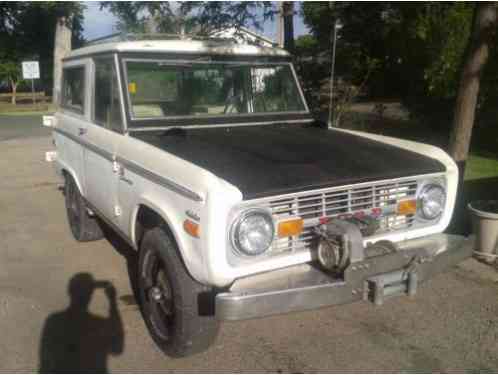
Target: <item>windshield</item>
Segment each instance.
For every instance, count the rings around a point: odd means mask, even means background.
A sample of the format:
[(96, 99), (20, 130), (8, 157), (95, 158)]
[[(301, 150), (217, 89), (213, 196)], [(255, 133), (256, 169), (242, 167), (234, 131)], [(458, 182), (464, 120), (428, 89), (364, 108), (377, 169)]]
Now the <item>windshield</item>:
[(128, 91), (131, 105), (132, 117), (136, 119), (190, 116), (225, 116), (242, 114), (296, 112), (306, 110), (289, 64), (272, 65), (228, 64), (217, 63), (201, 64), (174, 64), (163, 62), (128, 61), (126, 65), (128, 82)]

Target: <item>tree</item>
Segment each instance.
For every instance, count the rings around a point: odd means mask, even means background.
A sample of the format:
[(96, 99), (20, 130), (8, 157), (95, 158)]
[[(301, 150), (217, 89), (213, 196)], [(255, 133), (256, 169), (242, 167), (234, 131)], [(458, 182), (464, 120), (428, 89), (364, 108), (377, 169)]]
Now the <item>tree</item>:
[(179, 31), (178, 24), (181, 20), (180, 14), (176, 14), (170, 3), (171, 2), (135, 1), (124, 2), (106, 1), (102, 1), (100, 4), (101, 9), (106, 8), (118, 18), (118, 22), (117, 27), (120, 32), (127, 33), (154, 33), (158, 32), (165, 33), (175, 33)]
[(262, 28), (262, 23), (276, 13), (273, 3), (268, 1), (259, 2), (255, 1), (234, 2), (218, 1), (176, 2), (176, 7), (169, 2), (119, 2), (106, 1), (100, 2), (101, 8), (106, 8), (119, 18), (118, 28), (124, 32), (146, 32), (147, 24), (152, 18), (157, 25), (157, 31), (164, 33), (178, 34), (191, 33), (199, 35), (209, 35), (224, 28), (234, 28), (238, 30), (245, 26), (252, 26), (258, 29)]
[(284, 39), (283, 45), (284, 49), (291, 53), (295, 52), (294, 51), (294, 29), (293, 25), (294, 9), (294, 3), (292, 2), (286, 1), (282, 3), (281, 11), (282, 11), (283, 33)]
[(11, 98), (11, 103), (16, 106), (16, 97), (17, 89), (18, 85), (22, 79), (22, 75), (20, 66), (20, 62), (7, 61), (9, 62), (4, 62), (0, 63), (0, 79), (5, 80), (8, 82), (11, 88), (12, 95)]
[(83, 7), (80, 3), (62, 2), (0, 2), (0, 61), (6, 61), (19, 62), (27, 59), (40, 61), (41, 83), (46, 91), (50, 92), (52, 88), (55, 36), (57, 20), (62, 16), (67, 16), (67, 24), (71, 31), (73, 45), (77, 46), (82, 44), (82, 33)]
[(59, 104), (62, 87), (62, 59), (67, 56), (71, 50), (72, 44), (72, 31), (74, 20), (77, 19), (78, 14), (82, 12), (83, 8), (78, 2), (56, 2), (46, 4), (47, 9), (54, 12), (56, 17), (55, 22), (54, 50), (53, 61), (53, 89), (52, 98), (55, 105)]
[(62, 15), (56, 19), (55, 40), (54, 44), (53, 83), (53, 89), (52, 100), (55, 105), (59, 104), (62, 88), (62, 59), (70, 53), (71, 49), (71, 30), (68, 25), (69, 20), (66, 16)]
[(198, 2), (182, 2), (182, 7), (185, 13), (190, 15), (193, 26), (198, 29), (198, 34), (203, 35), (209, 35), (214, 32), (227, 28), (227, 29), (234, 28), (237, 32), (242, 27), (246, 27), (251, 26), (260, 31), (264, 22), (269, 19), (273, 19), (277, 11), (273, 2), (267, 1), (200, 1)]
[(302, 8), (303, 19), (318, 42), (323, 52), (330, 48), (330, 38), (334, 19), (339, 19), (343, 27), (339, 32), (336, 69), (339, 75), (349, 75), (354, 83), (360, 83), (368, 70), (368, 61), (375, 60), (379, 62), (376, 71), (372, 72), (368, 84), (368, 91), (372, 96), (394, 97), (401, 98), (407, 104), (424, 102), (422, 108), (427, 109), (426, 102), (431, 101), (438, 105), (443, 101), (450, 102), (455, 97), (458, 85), (458, 70), (470, 32), (473, 8), (471, 3), (446, 3), (430, 2), (408, 3), (376, 2), (366, 5), (354, 2), (304, 2)]
[(465, 164), (467, 159), (475, 116), (480, 84), (480, 78), (488, 60), (490, 46), (496, 34), (496, 29), (498, 24), (497, 3), (479, 3), (475, 6), (475, 10), (472, 33), (469, 39), (467, 50), (463, 63), (454, 113), (453, 127), (451, 132), (449, 150), (451, 155), (458, 164), (461, 174), (462, 180), (465, 169)]

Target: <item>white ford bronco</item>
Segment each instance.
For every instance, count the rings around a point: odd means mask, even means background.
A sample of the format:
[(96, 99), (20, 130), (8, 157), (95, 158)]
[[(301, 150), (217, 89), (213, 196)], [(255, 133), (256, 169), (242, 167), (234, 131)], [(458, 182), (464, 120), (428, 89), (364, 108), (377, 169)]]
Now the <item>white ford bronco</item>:
[(54, 116), (44, 118), (44, 124), (52, 128), (56, 150), (47, 154), (65, 183), (64, 192), (70, 229), (78, 242), (102, 239), (102, 223), (112, 228), (138, 252), (138, 297), (143, 317), (154, 341), (167, 355), (184, 356), (206, 349), (216, 336), (220, 321), (248, 319), (364, 300), (380, 305), (390, 296), (415, 295), (419, 283), (471, 255), (467, 238), (443, 233), (450, 222), (454, 208), (458, 177), (458, 167), (444, 151), (429, 145), (372, 134), (329, 128), (314, 120), (304, 99), (290, 56), (282, 49), (208, 40), (138, 40), (101, 43), (72, 51), (63, 63), (63, 82), (60, 107)]

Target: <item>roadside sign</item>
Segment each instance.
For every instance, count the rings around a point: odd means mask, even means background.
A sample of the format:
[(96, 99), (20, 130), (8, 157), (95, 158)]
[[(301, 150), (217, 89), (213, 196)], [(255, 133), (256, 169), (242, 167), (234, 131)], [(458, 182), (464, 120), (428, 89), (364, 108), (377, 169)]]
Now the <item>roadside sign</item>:
[(39, 79), (40, 77), (39, 65), (38, 61), (26, 61), (22, 62), (22, 67), (23, 79)]
[(39, 65), (38, 61), (26, 61), (22, 62), (22, 67), (23, 79), (31, 79), (32, 93), (33, 104), (36, 104), (34, 85), (34, 79), (39, 79), (40, 77)]

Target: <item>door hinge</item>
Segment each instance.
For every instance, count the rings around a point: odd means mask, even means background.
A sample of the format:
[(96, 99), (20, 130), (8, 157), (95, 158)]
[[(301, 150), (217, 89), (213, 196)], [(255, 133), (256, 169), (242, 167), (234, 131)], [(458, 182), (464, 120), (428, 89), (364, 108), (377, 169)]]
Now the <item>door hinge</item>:
[(121, 207), (116, 205), (115, 207), (114, 205), (114, 214), (116, 217), (121, 216), (122, 212)]

